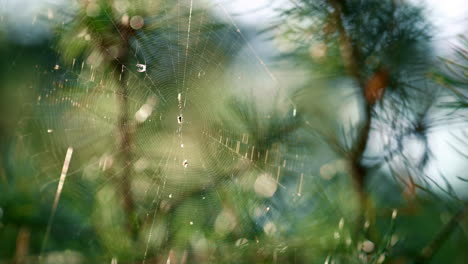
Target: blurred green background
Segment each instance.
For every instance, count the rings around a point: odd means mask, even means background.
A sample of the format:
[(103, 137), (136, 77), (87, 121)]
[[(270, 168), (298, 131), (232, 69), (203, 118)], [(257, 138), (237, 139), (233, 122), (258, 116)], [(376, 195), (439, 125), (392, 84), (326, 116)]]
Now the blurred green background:
[(0, 0), (0, 157), (0, 263), (9, 263), (319, 263), (468, 263), (467, 159), (468, 155), (467, 7), (460, 1), (451, 1), (445, 9), (431, 1), (324, 0), (266, 1), (137, 0), (17, 1)]

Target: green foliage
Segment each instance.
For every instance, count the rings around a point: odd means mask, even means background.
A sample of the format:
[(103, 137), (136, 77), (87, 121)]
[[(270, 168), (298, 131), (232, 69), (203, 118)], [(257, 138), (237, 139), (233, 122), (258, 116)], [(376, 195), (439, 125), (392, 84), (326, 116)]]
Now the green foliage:
[[(289, 8), (279, 11), (278, 22), (262, 34), (271, 34), (283, 53), (278, 56), (279, 69), (268, 68), (248, 39), (252, 29), (238, 27), (227, 13), (196, 1), (96, 0), (76, 2), (73, 6), (54, 11), (66, 18), (57, 22), (52, 40), (41, 46), (20, 49), (1, 37), (0, 53), (6, 57), (0, 64), (2, 110), (4, 114), (1, 119), (0, 206), (0, 263), (268, 263), (465, 263), (468, 257), (463, 250), (467, 244), (465, 203), (447, 180), (436, 181), (429, 177), (430, 166), (436, 164), (430, 139), (433, 128), (449, 130), (445, 109), (435, 108), (440, 86), (448, 87), (459, 100), (448, 105), (460, 110), (466, 106), (466, 48), (455, 47), (456, 59), (444, 59), (445, 72), (429, 75), (434, 60), (430, 49), (431, 29), (422, 8), (405, 1), (343, 0), (295, 1)], [(68, 167), (65, 156), (68, 148), (74, 149)], [(442, 113), (441, 123), (430, 123)], [(360, 176), (364, 179), (361, 187), (355, 179)]]

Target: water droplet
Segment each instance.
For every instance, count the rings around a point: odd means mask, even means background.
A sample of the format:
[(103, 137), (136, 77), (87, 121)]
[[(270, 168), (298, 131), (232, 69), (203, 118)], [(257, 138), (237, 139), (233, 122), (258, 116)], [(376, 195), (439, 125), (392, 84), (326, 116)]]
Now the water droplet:
[(121, 23), (124, 25), (128, 25), (129, 24), (129, 20), (130, 20), (128, 15), (126, 14), (124, 14), (121, 19)]
[(333, 178), (336, 175), (337, 171), (333, 163), (334, 162), (330, 162), (330, 163), (325, 164), (320, 167), (320, 173), (321, 177), (327, 180), (329, 180)]
[(198, 74), (198, 77), (199, 79), (205, 75), (205, 72), (204, 71), (200, 71)]
[(149, 161), (144, 158), (141, 158), (135, 162), (134, 167), (136, 171), (140, 173), (147, 169), (149, 165)]
[(87, 6), (86, 11), (87, 16), (92, 17), (97, 17), (100, 13), (101, 9), (100, 7), (97, 3), (93, 2), (90, 1)]
[(148, 67), (144, 64), (136, 64), (137, 68), (137, 72), (146, 72), (146, 67)]
[(48, 133), (52, 133), (53, 131), (53, 129), (48, 129), (47, 131)]
[(295, 109), (294, 107), (293, 113), (293, 117), (295, 117), (297, 113), (296, 107)]
[(364, 241), (362, 245), (362, 250), (367, 253), (371, 253), (374, 249), (375, 247), (374, 243), (368, 240), (366, 241)]
[(54, 14), (52, 10), (53, 9), (48, 9), (47, 12), (47, 16), (49, 20), (53, 19), (54, 18)]
[(235, 242), (235, 245), (238, 247), (240, 247), (248, 244), (248, 240), (245, 238), (241, 238), (239, 239)]
[(149, 97), (147, 101), (135, 114), (135, 118), (137, 122), (141, 123), (146, 121), (148, 117), (152, 114), (154, 108), (157, 102), (157, 98), (152, 96), (153, 97)]
[(381, 254), (377, 261), (377, 263), (382, 264), (380, 263), (384, 263), (385, 259), (385, 253), (383, 254)]
[(334, 238), (338, 240), (339, 238), (340, 240), (340, 236), (339, 232), (334, 232)]
[(172, 198), (172, 194), (169, 194), (168, 197), (171, 198)]
[(396, 219), (397, 215), (397, 209), (393, 209), (392, 215), (392, 219)]
[(130, 25), (133, 29), (137, 30), (142, 28), (144, 24), (144, 19), (140, 16), (133, 16), (130, 20)]
[(272, 234), (276, 233), (277, 229), (275, 224), (274, 223), (269, 221), (269, 222), (266, 223), (263, 227), (264, 232), (268, 235), (272, 235)]
[(390, 244), (392, 247), (396, 245), (396, 244), (399, 240), (399, 239), (398, 235), (395, 234), (391, 236)]
[(144, 104), (135, 114), (135, 118), (137, 122), (141, 123), (147, 120), (147, 118), (151, 115), (152, 111), (152, 107), (147, 104)]
[(264, 197), (272, 197), (276, 191), (277, 189), (277, 182), (268, 174), (261, 174), (256, 180), (254, 184), (254, 189), (257, 194)]
[(192, 225), (193, 225), (193, 221), (190, 221), (189, 224)]
[(321, 43), (320, 44), (314, 45), (309, 48), (309, 53), (312, 58), (317, 59), (321, 59), (325, 57), (327, 53), (327, 47), (325, 44)]
[(364, 229), (368, 229), (370, 225), (370, 223), (367, 219), (364, 224)]
[(224, 208), (219, 214), (216, 219), (215, 222), (214, 229), (216, 233), (224, 235), (229, 233), (234, 230), (236, 226), (238, 221), (235, 215), (230, 209), (226, 208)]

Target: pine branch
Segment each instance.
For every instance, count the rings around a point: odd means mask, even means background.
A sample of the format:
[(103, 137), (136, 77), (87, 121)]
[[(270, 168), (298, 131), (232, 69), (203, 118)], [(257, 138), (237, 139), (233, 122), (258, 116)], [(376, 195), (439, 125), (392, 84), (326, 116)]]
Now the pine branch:
[(369, 138), (369, 133), (371, 128), (372, 116), (372, 105), (365, 100), (365, 91), (366, 81), (362, 75), (358, 67), (361, 55), (358, 49), (354, 47), (352, 39), (344, 27), (342, 17), (344, 14), (343, 0), (329, 0), (330, 5), (334, 8), (332, 15), (339, 34), (341, 56), (347, 71), (350, 75), (358, 84), (361, 90), (365, 104), (364, 109), (364, 116), (363, 125), (360, 129), (356, 142), (353, 147), (349, 156), (352, 170), (352, 177), (359, 196), (361, 209), (361, 219), (367, 208), (367, 197), (365, 189), (365, 185), (367, 170), (361, 163)]

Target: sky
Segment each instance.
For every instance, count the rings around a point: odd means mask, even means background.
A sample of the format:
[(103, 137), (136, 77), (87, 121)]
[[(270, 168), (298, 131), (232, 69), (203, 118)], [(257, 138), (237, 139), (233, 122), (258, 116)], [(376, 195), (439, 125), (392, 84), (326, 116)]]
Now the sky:
[[(464, 33), (468, 33), (468, 5), (466, 0), (411, 0), (412, 2), (421, 3), (427, 7), (428, 16), (436, 29), (436, 38), (442, 48), (447, 40), (451, 39), (458, 34)], [(233, 14), (241, 14), (235, 17), (246, 24), (257, 26), (268, 23), (275, 15), (275, 9), (283, 7), (291, 0), (278, 0), (274, 1), (270, 0), (212, 0), (223, 5)]]
[[(46, 9), (50, 4), (62, 2), (65, 0), (0, 0), (0, 21), (7, 20), (11, 22), (12, 31), (15, 38), (22, 42), (33, 42), (43, 36), (51, 33), (45, 26), (33, 26), (32, 20), (37, 20), (37, 16)], [(410, 0), (414, 2), (421, 2), (427, 5), (431, 21), (435, 24), (437, 31), (437, 37), (440, 41), (439, 45), (442, 47), (446, 44), (445, 40), (451, 39), (458, 34), (463, 33), (467, 33), (468, 25), (468, 6), (464, 0), (447, 0), (443, 1), (437, 0)], [(275, 15), (275, 9), (283, 7), (289, 3), (289, 0), (208, 0), (215, 4), (220, 4), (240, 23), (259, 28), (267, 24)]]

